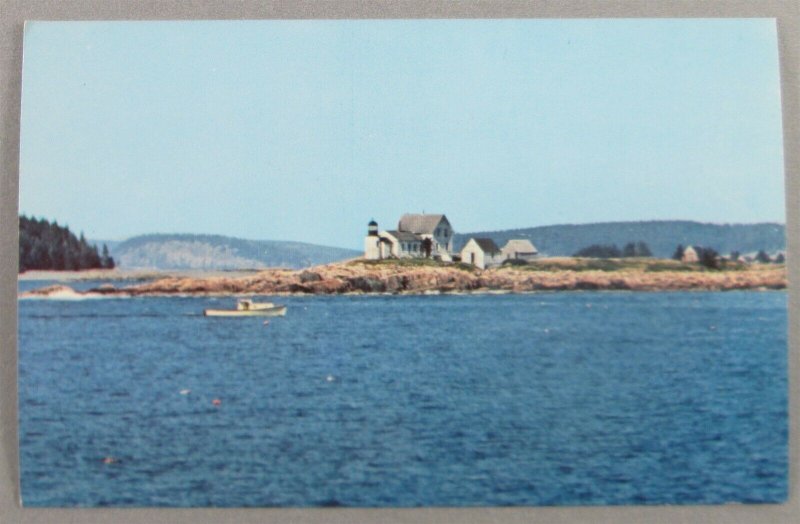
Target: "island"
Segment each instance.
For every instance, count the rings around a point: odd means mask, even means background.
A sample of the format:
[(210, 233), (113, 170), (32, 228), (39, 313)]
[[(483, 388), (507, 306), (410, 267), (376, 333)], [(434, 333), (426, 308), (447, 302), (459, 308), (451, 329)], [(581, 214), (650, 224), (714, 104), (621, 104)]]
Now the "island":
[(469, 264), (420, 259), (351, 260), (299, 270), (281, 269), (268, 269), (243, 275), (228, 276), (216, 274), (211, 276), (166, 274), (148, 281), (122, 285), (106, 284), (81, 292), (64, 285), (54, 285), (22, 293), (19, 298), (68, 296), (192, 296), (260, 295), (427, 294), (454, 293), (521, 293), (553, 291), (610, 290), (647, 291), (706, 290), (712, 291), (785, 289), (787, 281), (785, 264), (753, 264), (730, 262), (719, 269), (708, 268), (698, 264), (666, 259), (641, 258), (605, 259), (559, 257), (545, 258), (519, 265), (511, 264), (481, 270)]

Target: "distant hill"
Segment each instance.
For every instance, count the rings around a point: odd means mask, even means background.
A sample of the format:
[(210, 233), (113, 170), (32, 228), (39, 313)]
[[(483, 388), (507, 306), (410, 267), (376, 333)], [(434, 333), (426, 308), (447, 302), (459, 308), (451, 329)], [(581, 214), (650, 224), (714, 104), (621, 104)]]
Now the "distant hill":
[(457, 234), (453, 237), (455, 246), (459, 251), (470, 237), (487, 237), (493, 239), (501, 248), (507, 240), (514, 238), (529, 238), (541, 253), (552, 256), (569, 256), (581, 249), (594, 244), (615, 244), (621, 247), (630, 242), (645, 241), (655, 256), (667, 258), (672, 256), (678, 244), (710, 247), (723, 254), (733, 251), (747, 253), (763, 250), (769, 253), (785, 249), (785, 225), (776, 223), (740, 224), (714, 224), (689, 221), (643, 221), (639, 222), (614, 222), (574, 225), (556, 225), (507, 230)]
[(104, 240), (92, 239), (90, 242), (98, 246), (106, 245), (109, 250), (112, 251), (119, 245), (123, 242), (119, 240)]
[(251, 269), (273, 267), (299, 268), (328, 263), (356, 257), (363, 253), (354, 250), (287, 241), (258, 241), (215, 235), (169, 234), (151, 234), (134, 237), (108, 246), (119, 268), (187, 269)]
[[(556, 225), (506, 230), (455, 234), (454, 245), (459, 251), (470, 237), (489, 237), (501, 246), (508, 240), (514, 238), (529, 238), (542, 254), (553, 256), (569, 256), (582, 249), (594, 244), (615, 244), (621, 248), (628, 242), (646, 241), (654, 256), (667, 258), (672, 256), (678, 244), (710, 247), (725, 255), (733, 250), (748, 254), (762, 250), (771, 253), (785, 249), (785, 225), (775, 223), (743, 224), (713, 224), (688, 221), (643, 221)], [(107, 242), (111, 255), (120, 268), (188, 269), (255, 269), (269, 267), (301, 268), (363, 256), (361, 251), (289, 241), (256, 241), (216, 235), (166, 234), (151, 234), (133, 237), (121, 242)]]

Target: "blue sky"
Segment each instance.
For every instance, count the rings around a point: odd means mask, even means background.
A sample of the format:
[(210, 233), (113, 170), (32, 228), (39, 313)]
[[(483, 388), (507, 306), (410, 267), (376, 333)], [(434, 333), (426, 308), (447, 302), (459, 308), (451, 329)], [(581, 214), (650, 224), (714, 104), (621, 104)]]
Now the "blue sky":
[(449, 20), (170, 22), (33, 22), (26, 26), (24, 48), (20, 194), (20, 212), (56, 220), (95, 239), (119, 239), (152, 232), (212, 233), (257, 239), (283, 239), (359, 248), (370, 218), (388, 230), (404, 212), (445, 212), (457, 231), (491, 230), (562, 223), (681, 218), (713, 222), (785, 221), (779, 70), (774, 20), (713, 20)]

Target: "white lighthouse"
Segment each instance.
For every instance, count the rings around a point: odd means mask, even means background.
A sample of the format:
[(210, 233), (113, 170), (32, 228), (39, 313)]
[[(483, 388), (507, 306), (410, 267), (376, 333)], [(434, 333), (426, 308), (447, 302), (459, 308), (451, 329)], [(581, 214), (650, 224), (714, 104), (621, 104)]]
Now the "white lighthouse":
[(377, 260), (381, 258), (381, 248), (380, 244), (381, 240), (378, 231), (378, 225), (375, 220), (371, 220), (368, 225), (368, 232), (365, 238), (364, 249), (364, 258), (368, 260)]

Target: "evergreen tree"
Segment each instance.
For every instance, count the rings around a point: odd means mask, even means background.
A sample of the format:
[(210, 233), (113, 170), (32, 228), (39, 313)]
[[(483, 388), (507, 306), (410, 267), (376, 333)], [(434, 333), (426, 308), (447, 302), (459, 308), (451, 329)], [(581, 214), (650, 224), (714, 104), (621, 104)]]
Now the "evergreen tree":
[(115, 265), (114, 259), (109, 255), (109, 251), (106, 244), (103, 244), (101, 262), (101, 267), (105, 269), (114, 269)]
[(641, 241), (634, 242), (630, 242), (623, 247), (622, 253), (622, 257), (651, 257), (652, 253), (649, 247), (646, 243)]
[(433, 245), (432, 241), (430, 238), (426, 238), (422, 241), (421, 245), (422, 249), (425, 254), (425, 257), (428, 258), (431, 256)]
[(764, 250), (760, 250), (757, 254), (756, 257), (756, 261), (760, 263), (769, 263), (772, 261), (771, 260), (769, 256)]
[(684, 253), (685, 250), (683, 245), (679, 244), (676, 248), (676, 249), (672, 257), (675, 260), (682, 260)]
[(32, 269), (76, 270), (98, 268), (102, 267), (101, 260), (96, 247), (88, 244), (82, 232), (79, 239), (72, 233), (67, 226), (61, 227), (55, 220), (52, 224), (43, 219), (38, 220), (21, 215), (19, 221), (19, 270), (24, 271)]
[(713, 249), (709, 248), (699, 248), (698, 257), (700, 264), (708, 268), (715, 269), (720, 269), (722, 263), (721, 258), (717, 252)]
[(48, 245), (48, 254), (51, 261), (51, 268), (41, 268), (43, 269), (65, 270), (65, 255), (63, 247), (64, 246), (59, 243)]
[(651, 257), (653, 256), (652, 252), (647, 244), (642, 241), (636, 242), (636, 250), (637, 256), (642, 257)]

